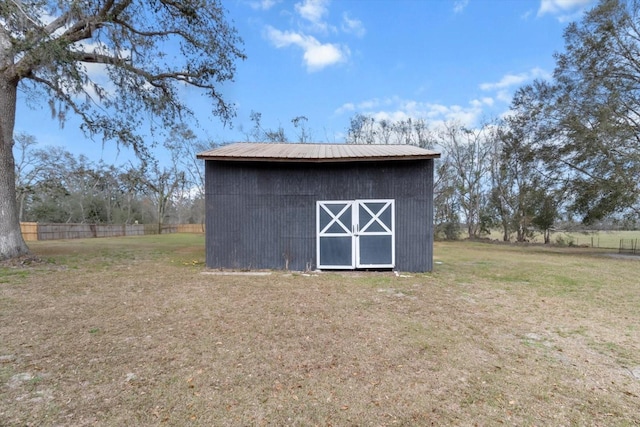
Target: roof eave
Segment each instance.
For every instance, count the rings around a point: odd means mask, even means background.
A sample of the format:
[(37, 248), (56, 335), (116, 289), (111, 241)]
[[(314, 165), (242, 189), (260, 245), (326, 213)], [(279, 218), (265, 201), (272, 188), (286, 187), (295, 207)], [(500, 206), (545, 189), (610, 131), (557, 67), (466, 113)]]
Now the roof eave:
[(428, 155), (404, 156), (382, 156), (360, 157), (315, 158), (297, 158), (275, 157), (242, 157), (220, 156), (211, 156), (202, 154), (198, 154), (196, 157), (203, 160), (245, 162), (285, 162), (308, 163), (326, 163), (349, 162), (364, 162), (387, 161), (399, 161), (426, 160), (440, 158), (440, 152)]

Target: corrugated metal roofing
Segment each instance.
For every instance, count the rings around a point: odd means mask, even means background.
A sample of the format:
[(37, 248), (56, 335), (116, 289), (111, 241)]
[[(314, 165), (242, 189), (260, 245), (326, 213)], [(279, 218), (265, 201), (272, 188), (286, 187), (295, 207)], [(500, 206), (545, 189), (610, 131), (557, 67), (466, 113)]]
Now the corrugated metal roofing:
[(367, 145), (345, 144), (277, 143), (236, 143), (197, 154), (197, 158), (207, 160), (244, 161), (264, 161), (321, 162), (356, 161), (409, 160), (440, 158), (440, 153), (410, 145)]

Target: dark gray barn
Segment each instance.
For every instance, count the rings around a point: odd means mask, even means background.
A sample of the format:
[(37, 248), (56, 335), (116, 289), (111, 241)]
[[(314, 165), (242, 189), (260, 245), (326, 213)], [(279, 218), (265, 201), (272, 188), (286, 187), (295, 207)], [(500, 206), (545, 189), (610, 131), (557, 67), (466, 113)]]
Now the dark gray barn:
[(433, 190), (434, 160), (440, 153), (408, 145), (285, 144), (237, 143), (198, 154), (198, 158), (205, 160), (206, 187), (206, 263), (208, 268), (313, 270), (320, 269), (390, 269), (414, 272), (432, 271), (433, 253)]

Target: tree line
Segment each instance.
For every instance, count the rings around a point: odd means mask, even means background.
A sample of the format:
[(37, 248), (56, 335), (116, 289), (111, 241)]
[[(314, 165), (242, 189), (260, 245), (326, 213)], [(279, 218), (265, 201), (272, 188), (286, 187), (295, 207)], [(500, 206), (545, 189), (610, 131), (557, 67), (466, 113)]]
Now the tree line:
[(406, 143), (440, 151), (441, 158), (435, 160), (434, 199), (434, 213), (436, 233), (440, 238), (457, 239), (464, 232), (468, 238), (477, 238), (499, 228), (503, 240), (523, 241), (531, 238), (534, 232), (542, 231), (548, 241), (550, 230), (563, 212), (561, 206), (563, 192), (556, 179), (545, 179), (540, 170), (541, 165), (535, 156), (535, 152), (513, 133), (518, 128), (510, 128), (509, 119), (491, 121), (472, 128), (455, 121), (450, 121), (431, 126), (422, 120), (409, 119), (397, 121), (377, 120), (373, 116), (357, 115), (351, 120), (348, 135), (348, 143)]
[(180, 125), (172, 131), (163, 145), (171, 157), (167, 165), (161, 165), (155, 160), (134, 160), (119, 166), (93, 161), (83, 155), (75, 155), (61, 147), (50, 147), (38, 148), (37, 140), (29, 134), (16, 134), (16, 193), (19, 221), (26, 222), (131, 224), (136, 223), (155, 224), (160, 234), (163, 224), (204, 223), (204, 165), (195, 157), (196, 153), (211, 147), (213, 143), (197, 140), (193, 132)]

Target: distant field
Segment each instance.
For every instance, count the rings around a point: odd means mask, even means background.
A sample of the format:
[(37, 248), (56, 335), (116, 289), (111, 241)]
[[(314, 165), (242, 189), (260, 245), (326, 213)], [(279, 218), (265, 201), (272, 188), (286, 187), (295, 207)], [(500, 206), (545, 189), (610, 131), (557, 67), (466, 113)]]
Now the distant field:
[[(640, 243), (640, 230), (632, 231), (599, 231), (577, 232), (555, 232), (551, 234), (551, 243), (556, 244), (557, 242), (579, 246), (586, 246), (598, 248), (603, 248), (618, 249), (620, 244), (620, 239), (637, 239)], [(502, 233), (498, 230), (493, 230), (489, 236), (493, 240), (502, 240)], [(543, 236), (537, 233), (531, 241), (538, 243), (544, 243)]]
[(574, 244), (578, 246), (583, 245), (587, 245), (598, 248), (619, 248), (621, 238), (622, 239), (632, 239), (636, 240), (640, 239), (640, 231), (606, 231), (584, 232), (562, 233), (554, 233), (552, 236), (552, 242), (556, 241), (558, 235), (562, 235), (566, 242), (573, 240)]
[(175, 235), (36, 242), (31, 247), (44, 262), (28, 259), (0, 264), (0, 425), (74, 426), (171, 425), (232, 426), (240, 425), (339, 426), (443, 425), (596, 426), (640, 426), (640, 258), (598, 249), (507, 245), (469, 242), (435, 243), (435, 272), (428, 274), (374, 272), (306, 274), (282, 271), (253, 275), (205, 271), (203, 235)]

